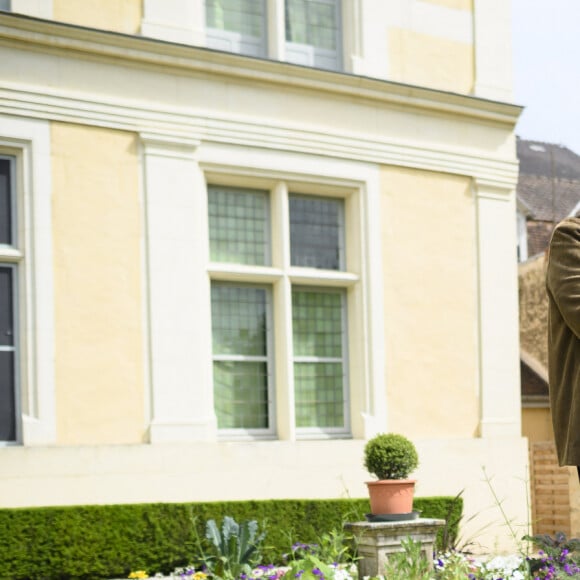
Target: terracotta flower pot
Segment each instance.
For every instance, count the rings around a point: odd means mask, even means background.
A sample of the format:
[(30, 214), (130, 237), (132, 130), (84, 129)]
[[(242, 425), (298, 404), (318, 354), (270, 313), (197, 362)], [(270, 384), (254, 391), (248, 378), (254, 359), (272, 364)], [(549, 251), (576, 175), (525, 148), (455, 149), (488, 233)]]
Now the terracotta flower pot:
[(406, 480), (382, 480), (366, 482), (369, 491), (371, 511), (372, 515), (389, 514), (400, 514), (412, 512), (414, 489), (416, 480), (404, 479)]

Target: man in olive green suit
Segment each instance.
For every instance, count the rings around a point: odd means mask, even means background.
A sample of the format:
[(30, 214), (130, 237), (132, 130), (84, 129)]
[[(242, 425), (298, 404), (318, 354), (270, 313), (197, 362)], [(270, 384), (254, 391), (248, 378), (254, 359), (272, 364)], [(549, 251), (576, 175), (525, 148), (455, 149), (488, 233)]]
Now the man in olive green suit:
[(580, 478), (580, 219), (576, 217), (563, 220), (553, 232), (548, 256), (547, 279), (547, 288), (549, 300), (548, 350), (549, 354), (549, 384), (553, 426), (559, 464), (577, 466)]

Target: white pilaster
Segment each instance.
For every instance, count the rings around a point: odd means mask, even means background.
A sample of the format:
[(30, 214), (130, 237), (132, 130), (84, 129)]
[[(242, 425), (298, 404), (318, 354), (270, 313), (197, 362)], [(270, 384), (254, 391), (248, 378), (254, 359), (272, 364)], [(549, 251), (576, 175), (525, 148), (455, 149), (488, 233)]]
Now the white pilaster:
[(144, 12), (141, 30), (142, 35), (172, 42), (202, 46), (205, 44), (205, 14), (203, 0), (144, 0)]
[(150, 439), (152, 443), (172, 441), (192, 441), (216, 438), (216, 426), (212, 396), (211, 341), (211, 314), (206, 306), (210, 303), (207, 270), (208, 245), (206, 188), (203, 175), (195, 157), (196, 141), (164, 139), (147, 134), (141, 134), (144, 156), (144, 189), (147, 249), (147, 267), (148, 283), (151, 410)]
[(501, 189), (480, 182), (476, 185), (478, 245), (480, 319), (479, 324), (480, 357), (481, 437), (486, 437), (521, 436), (520, 378), (519, 363), (519, 334), (516, 238), (514, 225), (515, 207), (515, 192), (510, 189)]
[(475, 44), (475, 59), (476, 79), (474, 92), (476, 96), (493, 100), (504, 101), (511, 101), (512, 95), (512, 59), (505, 56), (511, 54), (511, 3), (504, 0), (474, 0)]
[(384, 298), (384, 286), (385, 280), (382, 262), (381, 236), (383, 215), (381, 205), (380, 168), (369, 166), (367, 170), (361, 216), (361, 232), (365, 237), (361, 251), (365, 254), (361, 263), (361, 276), (367, 280), (366, 293), (363, 299), (364, 304), (362, 310), (365, 314), (364, 333), (372, 347), (366, 349), (366, 358), (365, 363), (367, 379), (366, 384), (366, 410), (363, 414), (364, 428), (364, 438), (368, 439), (380, 432), (388, 431), (388, 404), (386, 392), (385, 362), (386, 354)]
[(48, 19), (52, 19), (53, 15), (53, 0), (11, 0), (10, 5), (12, 13), (24, 14), (39, 18)]

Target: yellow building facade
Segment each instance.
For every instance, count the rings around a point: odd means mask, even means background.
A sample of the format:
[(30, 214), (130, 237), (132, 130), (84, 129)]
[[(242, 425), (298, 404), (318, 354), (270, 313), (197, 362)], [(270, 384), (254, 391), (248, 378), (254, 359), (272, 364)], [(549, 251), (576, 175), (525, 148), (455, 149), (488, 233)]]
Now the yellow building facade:
[(234, 12), (219, 0), (129, 0), (53, 0), (0, 1), (0, 192), (4, 209), (0, 265), (6, 329), (1, 397), (0, 507), (131, 502), (365, 496), (362, 447), (376, 432), (398, 431), (413, 439), (420, 450), (419, 495), (464, 494), (466, 515), (480, 514), (471, 524), (474, 529), (493, 522), (481, 541), (510, 548), (482, 477), (481, 465), (494, 480), (511, 516), (526, 522), (527, 442), (521, 437), (514, 189), (517, 177), (514, 126), (521, 109), (510, 102), (509, 5), (499, 0), (323, 0), (315, 27), (299, 16), (315, 3), (277, 0), (252, 0), (252, 12)]

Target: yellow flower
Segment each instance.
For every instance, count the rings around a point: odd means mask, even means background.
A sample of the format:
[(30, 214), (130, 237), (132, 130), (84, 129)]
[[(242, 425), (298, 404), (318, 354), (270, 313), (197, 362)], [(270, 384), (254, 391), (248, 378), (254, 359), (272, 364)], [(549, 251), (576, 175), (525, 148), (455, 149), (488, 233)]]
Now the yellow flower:
[(144, 571), (140, 570), (142, 571), (139, 571), (131, 572), (128, 578), (133, 579), (145, 579), (149, 578), (148, 574)]
[(204, 580), (207, 578), (207, 574), (203, 573), (205, 572), (196, 572), (193, 576), (193, 580)]

